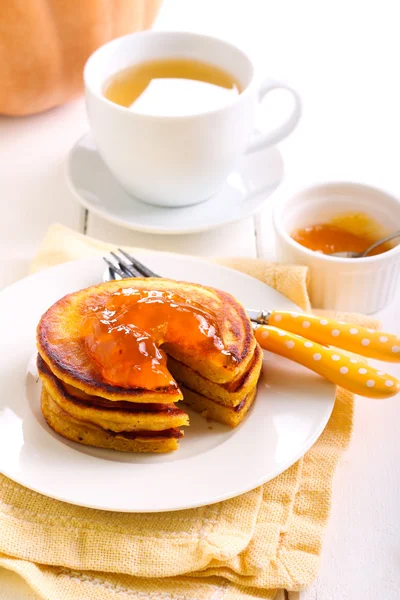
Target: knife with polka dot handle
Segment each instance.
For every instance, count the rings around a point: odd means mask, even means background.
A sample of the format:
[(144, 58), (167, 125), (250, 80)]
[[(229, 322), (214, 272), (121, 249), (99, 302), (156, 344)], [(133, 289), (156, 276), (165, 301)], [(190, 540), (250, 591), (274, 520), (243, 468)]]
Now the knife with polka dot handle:
[(355, 356), (348, 356), (336, 349), (327, 347), (298, 335), (273, 326), (254, 324), (254, 334), (261, 347), (276, 354), (283, 356), (306, 367), (332, 382), (358, 395), (376, 399), (382, 399), (390, 397), (400, 392), (400, 381), (393, 377), (364, 363)]
[(308, 339), (324, 345), (334, 346), (360, 355), (386, 362), (400, 362), (400, 337), (389, 333), (379, 332), (356, 325), (318, 316), (302, 314), (290, 311), (277, 311), (258, 313), (258, 317), (251, 319), (261, 324), (268, 324), (293, 333), (303, 336)]

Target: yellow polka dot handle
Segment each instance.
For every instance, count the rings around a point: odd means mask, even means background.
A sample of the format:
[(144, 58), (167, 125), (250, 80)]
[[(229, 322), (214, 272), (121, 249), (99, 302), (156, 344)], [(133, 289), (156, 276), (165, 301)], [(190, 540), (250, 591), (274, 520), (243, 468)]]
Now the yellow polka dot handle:
[(360, 326), (346, 323), (331, 319), (285, 311), (273, 311), (269, 317), (269, 324), (305, 337), (320, 344), (334, 346), (364, 356), (387, 362), (400, 362), (400, 337), (392, 334), (374, 331)]
[(290, 332), (271, 326), (257, 326), (254, 332), (257, 340), (263, 349), (285, 357), (306, 367), (332, 382), (356, 394), (376, 399), (383, 399), (397, 394), (400, 390), (400, 381), (381, 371), (371, 367), (355, 357), (345, 355), (336, 349), (327, 347)]

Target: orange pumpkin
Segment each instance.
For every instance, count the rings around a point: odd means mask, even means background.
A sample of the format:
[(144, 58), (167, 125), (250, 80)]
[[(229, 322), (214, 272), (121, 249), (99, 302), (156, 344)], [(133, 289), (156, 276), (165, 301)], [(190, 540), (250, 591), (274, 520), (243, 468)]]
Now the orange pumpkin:
[(0, 113), (10, 115), (26, 115), (40, 112), (72, 99), (83, 91), (82, 71), (86, 60), (95, 49), (112, 39), (130, 32), (146, 29), (150, 27), (157, 13), (162, 0), (0, 0)]

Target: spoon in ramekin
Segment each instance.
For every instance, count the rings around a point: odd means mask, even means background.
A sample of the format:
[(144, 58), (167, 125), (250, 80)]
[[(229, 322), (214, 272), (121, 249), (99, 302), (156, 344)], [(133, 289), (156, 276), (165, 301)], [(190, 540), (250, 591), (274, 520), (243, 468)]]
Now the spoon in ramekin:
[(340, 258), (363, 258), (368, 256), (373, 250), (381, 245), (394, 239), (400, 236), (400, 231), (397, 231), (378, 240), (372, 244), (365, 250), (363, 252), (345, 251), (341, 251), (337, 252), (329, 253), (329, 256)]

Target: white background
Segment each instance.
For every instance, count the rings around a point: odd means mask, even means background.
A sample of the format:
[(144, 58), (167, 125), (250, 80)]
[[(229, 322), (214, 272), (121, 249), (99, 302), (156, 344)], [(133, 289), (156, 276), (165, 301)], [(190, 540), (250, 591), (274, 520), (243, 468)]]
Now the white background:
[[(203, 32), (230, 40), (242, 47), (253, 57), (260, 79), (266, 75), (287, 79), (300, 91), (304, 102), (304, 112), (300, 127), (280, 146), (285, 162), (286, 178), (294, 183), (347, 179), (381, 186), (400, 197), (399, 141), (400, 137), (400, 23), (397, 0), (165, 0), (156, 25), (160, 29), (179, 29)], [(199, 235), (165, 237), (140, 234), (113, 226), (92, 215), (85, 216), (66, 189), (63, 172), (65, 155), (71, 146), (87, 129), (84, 102), (80, 100), (39, 116), (17, 119), (0, 117), (0, 283), (1, 287), (24, 275), (41, 239), (50, 223), (57, 221), (93, 236), (116, 242), (203, 255), (241, 255), (274, 257), (268, 205), (261, 217)], [(335, 482), (332, 515), (325, 540), (320, 575), (310, 589), (300, 593), (301, 600), (398, 600), (400, 596), (400, 451), (399, 436), (400, 410), (399, 398), (383, 402), (357, 400), (355, 431), (351, 446), (339, 468)], [(36, 599), (15, 577), (0, 571), (0, 600)], [(284, 114), (287, 107), (287, 98), (277, 93), (270, 103), (270, 118), (263, 121), (265, 127)], [(386, 328), (400, 333), (400, 311), (395, 303), (382, 316)]]

